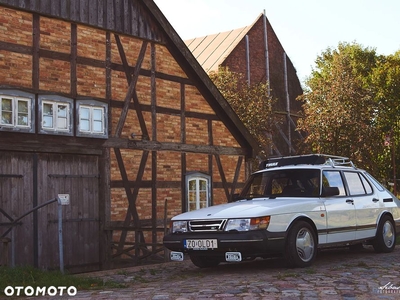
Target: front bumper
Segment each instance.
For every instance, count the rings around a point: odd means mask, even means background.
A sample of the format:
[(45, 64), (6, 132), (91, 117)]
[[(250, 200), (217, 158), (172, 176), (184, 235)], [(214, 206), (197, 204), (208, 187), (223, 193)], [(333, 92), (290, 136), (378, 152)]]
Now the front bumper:
[[(168, 234), (164, 238), (163, 243), (165, 247), (172, 251), (183, 252), (191, 255), (212, 256), (224, 257), (226, 252), (240, 252), (243, 258), (247, 258), (264, 257), (281, 255), (283, 252), (285, 241), (285, 233), (272, 233), (265, 230), (255, 230), (257, 231), (239, 232), (194, 232)], [(216, 239), (218, 244), (217, 248), (196, 250), (185, 248), (185, 239)]]

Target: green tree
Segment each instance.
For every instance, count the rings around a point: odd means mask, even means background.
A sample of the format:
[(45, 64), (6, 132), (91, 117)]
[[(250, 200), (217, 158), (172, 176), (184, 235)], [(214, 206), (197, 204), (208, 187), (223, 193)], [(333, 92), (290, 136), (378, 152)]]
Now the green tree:
[(306, 149), (309, 151), (350, 157), (359, 166), (372, 170), (376, 169), (375, 159), (383, 146), (382, 137), (376, 125), (378, 106), (375, 100), (376, 91), (372, 83), (372, 74), (377, 64), (377, 56), (374, 49), (365, 48), (357, 44), (340, 43), (337, 49), (328, 49), (319, 56), (316, 61), (316, 67), (312, 70), (312, 74), (306, 81), (306, 90), (299, 100), (305, 101), (303, 106), (305, 117), (298, 122), (298, 129), (307, 132), (305, 143)]
[(265, 83), (260, 83), (249, 85), (246, 82), (243, 75), (239, 73), (232, 72), (227, 68), (221, 68), (216, 72), (211, 72), (209, 76), (249, 131), (258, 142), (263, 152), (258, 154), (262, 157), (266, 155), (267, 151), (271, 146), (271, 142), (268, 136), (271, 136), (271, 130), (273, 122), (273, 115), (272, 108), (273, 100), (268, 94), (268, 85)]
[[(400, 154), (396, 149), (399, 144), (400, 130), (399, 118), (400, 110), (400, 51), (399, 51), (393, 55), (383, 56), (379, 57), (378, 63), (373, 73), (372, 82), (375, 87), (376, 91), (375, 99), (379, 106), (378, 107), (379, 114), (376, 121), (380, 131), (382, 140), (387, 140), (387, 144), (377, 158), (377, 163), (379, 167), (381, 177), (393, 178), (394, 166), (399, 165), (400, 162), (398, 158)], [(395, 154), (397, 157), (393, 157)]]

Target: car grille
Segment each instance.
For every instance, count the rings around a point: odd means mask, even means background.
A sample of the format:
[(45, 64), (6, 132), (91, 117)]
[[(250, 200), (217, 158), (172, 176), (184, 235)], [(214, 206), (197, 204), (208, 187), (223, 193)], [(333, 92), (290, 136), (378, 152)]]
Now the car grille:
[(216, 220), (203, 220), (189, 221), (189, 230), (193, 232), (206, 232), (219, 231), (223, 230), (224, 227), (226, 223), (226, 219), (218, 219)]

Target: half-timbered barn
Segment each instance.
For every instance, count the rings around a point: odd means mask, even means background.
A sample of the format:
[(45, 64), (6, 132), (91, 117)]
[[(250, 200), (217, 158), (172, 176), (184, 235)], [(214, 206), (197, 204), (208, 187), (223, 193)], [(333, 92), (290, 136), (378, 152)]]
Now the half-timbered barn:
[[(0, 255), (4, 264), (33, 266), (46, 269), (56, 269), (63, 264), (71, 273), (117, 267), (119, 263), (140, 264), (146, 259), (163, 258), (162, 240), (168, 219), (179, 213), (229, 201), (249, 174), (257, 145), (205, 72), (152, 0), (40, 0), (0, 0), (0, 178), (0, 234), (2, 245)], [(66, 201), (62, 207), (62, 261), (59, 253), (58, 206), (60, 193)]]
[(226, 67), (231, 71), (243, 74), (243, 78), (250, 84), (264, 82), (268, 83), (270, 95), (275, 99), (274, 108), (274, 126), (269, 133), (272, 148), (267, 152), (271, 156), (278, 156), (294, 154), (299, 154), (299, 144), (303, 139), (302, 133), (296, 130), (297, 119), (302, 116), (302, 102), (296, 100), (303, 92), (296, 70), (264, 12), (257, 17), (253, 23), (245, 27), (240, 28), (185, 40), (188, 47), (207, 73), (217, 72), (219, 67)]

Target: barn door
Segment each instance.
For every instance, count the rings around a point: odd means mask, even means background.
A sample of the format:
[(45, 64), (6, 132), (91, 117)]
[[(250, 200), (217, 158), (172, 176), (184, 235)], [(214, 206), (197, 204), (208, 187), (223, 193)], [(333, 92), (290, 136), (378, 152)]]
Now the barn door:
[[(19, 265), (34, 265), (33, 252), (34, 233), (33, 220), (33, 215), (31, 214), (26, 217), (14, 227), (13, 232), (6, 233), (10, 228), (9, 224), (26, 212), (32, 209), (33, 197), (33, 180), (32, 182), (33, 167), (32, 154), (20, 153), (15, 152), (11, 153), (0, 151), (0, 238), (4, 233), (6, 238), (14, 237), (14, 262)], [(11, 243), (8, 243), (8, 257), (3, 262), (11, 264)]]
[[(98, 197), (99, 177), (98, 158), (94, 156), (87, 156), (45, 154), (38, 157), (38, 186), (44, 196), (42, 202), (52, 198), (59, 194), (70, 194), (70, 205), (63, 206), (63, 229), (64, 251), (64, 267), (71, 272), (79, 272), (99, 269), (99, 216)], [(58, 240), (58, 216), (57, 205), (51, 205), (38, 212), (38, 237), (41, 242), (39, 246), (39, 264), (50, 269), (59, 267)]]
[[(21, 216), (35, 207), (57, 197), (58, 194), (70, 194), (70, 205), (63, 207), (63, 219), (64, 261), (65, 269), (71, 272), (98, 270), (100, 266), (99, 247), (99, 178), (98, 157), (85, 155), (49, 154), (39, 154), (11, 152), (0, 152), (0, 237), (10, 227), (6, 225)], [(15, 265), (32, 265), (40, 268), (59, 269), (58, 218), (57, 202), (50, 204), (23, 218), (13, 230)], [(11, 251), (9, 251), (9, 261), (11, 261)], [(11, 238), (11, 232), (6, 236)]]

